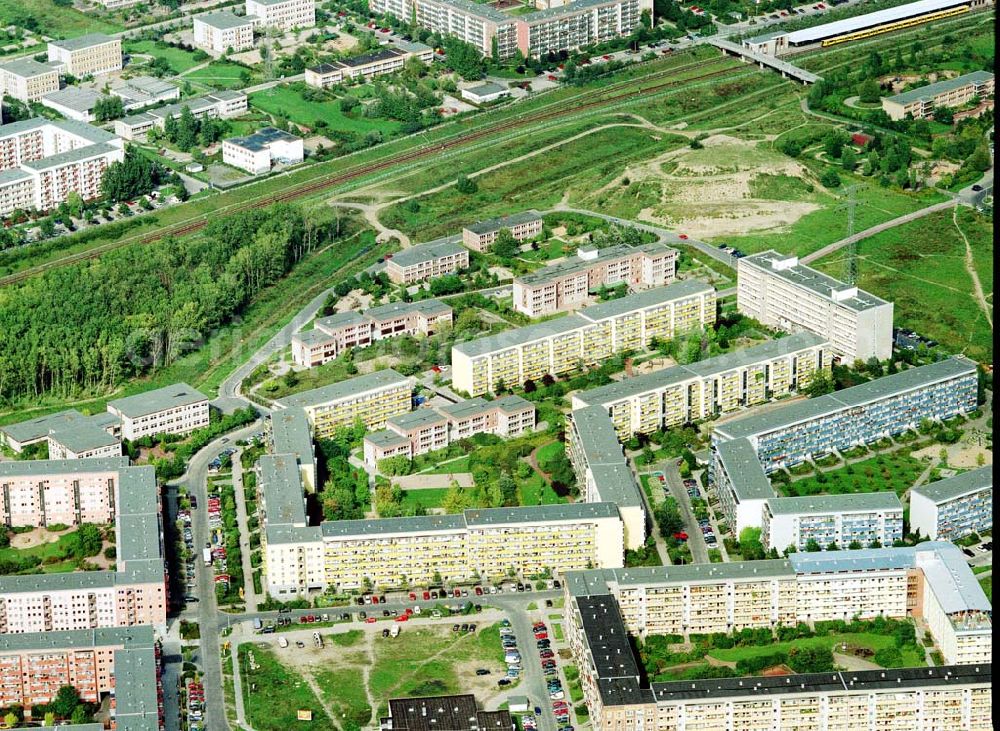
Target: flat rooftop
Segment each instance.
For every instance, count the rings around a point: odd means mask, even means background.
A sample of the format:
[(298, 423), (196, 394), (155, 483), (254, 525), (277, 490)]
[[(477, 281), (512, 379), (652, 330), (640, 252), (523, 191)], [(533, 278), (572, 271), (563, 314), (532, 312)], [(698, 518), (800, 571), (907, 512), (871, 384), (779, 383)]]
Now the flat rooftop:
[(161, 412), (166, 410), (208, 401), (208, 397), (186, 383), (182, 382), (161, 388), (108, 402), (108, 406), (113, 408), (125, 416), (131, 418), (135, 418)]
[(30, 57), (14, 59), (0, 63), (0, 70), (25, 78), (30, 78), (46, 74), (57, 73), (57, 71), (51, 64), (44, 62), (40, 62)]
[(694, 279), (686, 279), (672, 284), (641, 291), (613, 300), (588, 306), (579, 311), (580, 316), (592, 322), (598, 322), (630, 312), (715, 292), (712, 286), (702, 281)]
[(953, 477), (922, 485), (911, 489), (911, 494), (919, 494), (936, 503), (943, 503), (968, 494), (992, 488), (993, 484), (992, 475), (993, 469), (992, 464), (981, 468), (960, 474)]
[(888, 101), (903, 105), (922, 100), (931, 100), (938, 95), (973, 84), (983, 84), (995, 78), (993, 74), (987, 71), (981, 70), (962, 75), (952, 79), (943, 80), (889, 97), (884, 98)]
[(309, 465), (314, 464), (314, 453), (311, 432), (304, 410), (299, 407), (271, 412), (270, 417), (272, 447), (275, 454), (292, 454), (297, 458), (300, 464)]
[[(390, 699), (388, 705), (393, 731), (473, 731), (478, 729), (477, 704), (474, 696), (470, 694), (460, 695)], [(509, 727), (502, 731), (511, 731)]]
[(391, 369), (383, 369), (351, 379), (292, 395), (276, 401), (282, 408), (302, 407), (306, 408), (329, 404), (342, 400), (355, 397), (367, 392), (395, 387), (399, 387), (411, 384), (412, 380)]
[(775, 515), (802, 515), (806, 514), (896, 511), (902, 512), (903, 506), (894, 491), (862, 493), (808, 496), (780, 497), (771, 498), (768, 503), (771, 513)]
[(274, 127), (265, 127), (248, 136), (231, 138), (226, 140), (228, 143), (256, 152), (268, 149), (270, 145), (276, 142), (291, 142), (301, 139), (294, 135), (278, 129)]
[(297, 461), (292, 454), (269, 454), (261, 456), (258, 462), (260, 470), (260, 482), (268, 525), (290, 524), (304, 528), (308, 523), (305, 511), (304, 493)]
[(407, 431), (419, 429), (438, 424), (443, 424), (447, 421), (447, 417), (430, 408), (419, 408), (415, 410), (387, 418), (387, 423)]
[(49, 44), (70, 51), (75, 51), (113, 42), (120, 42), (120, 39), (101, 33), (90, 33), (70, 39), (49, 41)]
[(740, 500), (763, 500), (775, 497), (775, 492), (763, 470), (755, 450), (748, 439), (741, 437), (714, 444), (715, 451), (730, 480), (733, 490)]
[(507, 88), (498, 84), (490, 82), (488, 82), (476, 86), (467, 88), (463, 90), (463, 93), (468, 93), (479, 97), (508, 92)]
[(21, 161), (23, 167), (38, 171), (47, 170), (105, 155), (120, 149), (109, 144), (103, 143), (97, 143), (83, 146), (33, 161)]
[(412, 313), (421, 314), (425, 316), (435, 316), (451, 312), (452, 308), (440, 300), (432, 298), (413, 302), (394, 302), (372, 308), (366, 311), (365, 315), (376, 320), (385, 320), (408, 315)]
[(337, 62), (348, 67), (355, 68), (378, 62), (401, 57), (406, 53), (396, 48), (386, 48), (374, 52), (343, 59)]
[(120, 440), (98, 425), (87, 421), (60, 427), (50, 432), (49, 438), (74, 453), (79, 454), (83, 452), (119, 444)]
[[(464, 228), (478, 235), (489, 233), (542, 219), (541, 214), (533, 209), (515, 214), (479, 221)], [(477, 10), (488, 6), (471, 3)]]
[(104, 95), (95, 91), (72, 86), (69, 86), (60, 90), (47, 93), (42, 98), (43, 102), (47, 101), (81, 113), (90, 112)]
[(800, 263), (796, 257), (780, 254), (772, 249), (747, 256), (740, 260), (740, 266), (753, 265), (765, 271), (772, 276), (777, 276), (792, 285), (811, 292), (840, 305), (859, 312), (889, 304), (887, 301)]
[(401, 267), (415, 266), (425, 262), (448, 256), (453, 256), (469, 251), (460, 244), (461, 239), (459, 235), (448, 237), (417, 245), (393, 254), (389, 261)]
[(220, 30), (224, 30), (237, 28), (252, 24), (253, 21), (247, 16), (239, 16), (229, 11), (223, 11), (213, 12), (197, 15), (194, 19)]
[(620, 260), (630, 256), (652, 252), (658, 250), (662, 252), (677, 251), (664, 244), (655, 244), (651, 246), (633, 247), (622, 244), (598, 250), (597, 256), (593, 258), (584, 258), (579, 255), (579, 251), (563, 261), (548, 265), (533, 272), (516, 277), (516, 281), (533, 286), (545, 284), (575, 273), (588, 271), (592, 268), (607, 262)]

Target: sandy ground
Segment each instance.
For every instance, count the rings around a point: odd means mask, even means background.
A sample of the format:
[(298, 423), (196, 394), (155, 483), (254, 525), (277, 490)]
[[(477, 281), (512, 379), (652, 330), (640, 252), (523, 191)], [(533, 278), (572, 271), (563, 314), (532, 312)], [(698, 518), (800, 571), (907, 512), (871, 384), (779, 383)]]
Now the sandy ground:
[(60, 536), (70, 531), (71, 529), (59, 532), (54, 532), (44, 528), (36, 528), (29, 532), (14, 534), (11, 539), (10, 546), (16, 549), (25, 549), (56, 542)]
[(336, 312), (340, 313), (350, 311), (366, 310), (372, 305), (372, 299), (371, 295), (355, 290), (337, 301), (335, 308)]

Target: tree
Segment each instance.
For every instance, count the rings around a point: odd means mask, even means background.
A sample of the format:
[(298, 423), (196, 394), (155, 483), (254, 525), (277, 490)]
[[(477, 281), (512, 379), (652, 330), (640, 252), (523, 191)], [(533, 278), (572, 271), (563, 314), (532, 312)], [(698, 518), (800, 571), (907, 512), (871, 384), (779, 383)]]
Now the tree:
[(130, 145), (126, 150), (124, 158), (121, 162), (114, 162), (105, 170), (101, 182), (101, 190), (104, 197), (113, 202), (133, 200), (152, 191), (159, 183), (163, 174), (162, 167), (139, 153)]
[(360, 100), (352, 95), (349, 94), (342, 96), (338, 103), (340, 111), (346, 114), (350, 113), (360, 105)]
[(73, 712), (76, 707), (82, 702), (79, 693), (75, 687), (71, 685), (65, 685), (60, 687), (53, 701), (49, 704), (48, 709), (60, 718), (68, 718)]
[(199, 128), (199, 122), (194, 116), (190, 108), (186, 105), (182, 107), (180, 116), (177, 123), (176, 133), (173, 140), (179, 149), (186, 152), (196, 145)]
[(818, 552), (822, 550), (822, 548), (816, 540), (811, 538), (807, 542), (805, 549), (808, 552)]
[(19, 722), (18, 716), (12, 711), (9, 711), (4, 717), (4, 724), (6, 728), (11, 729), (15, 727)]
[(103, 122), (121, 117), (124, 113), (123, 101), (121, 97), (113, 96), (103, 95), (96, 100), (93, 112), (96, 121)]
[(810, 383), (803, 391), (807, 395), (813, 398), (830, 393), (834, 392), (834, 383), (831, 375), (823, 371), (815, 374)]
[(70, 216), (78, 218), (82, 215), (84, 207), (84, 201), (78, 192), (72, 189), (69, 193), (65, 202), (66, 207)]
[(520, 252), (520, 244), (514, 237), (509, 229), (501, 229), (498, 233), (496, 239), (491, 248), (492, 253), (502, 259), (514, 259)]
[(740, 532), (739, 537), (740, 554), (746, 560), (762, 560), (765, 556), (766, 552), (761, 541), (761, 528), (747, 527)]
[(475, 181), (462, 174), (456, 180), (455, 187), (458, 192), (467, 195), (475, 194), (478, 190), (478, 186)]
[(942, 124), (951, 125), (954, 123), (954, 112), (951, 108), (945, 107), (934, 107), (932, 113), (934, 120)]
[(879, 85), (872, 77), (861, 82), (858, 87), (859, 101), (863, 103), (878, 103), (881, 97)]
[(841, 164), (845, 171), (849, 172), (853, 172), (857, 164), (857, 155), (852, 147), (845, 147), (841, 155)]
[(820, 178), (821, 184), (828, 188), (838, 188), (841, 184), (841, 179), (834, 168), (826, 168)]

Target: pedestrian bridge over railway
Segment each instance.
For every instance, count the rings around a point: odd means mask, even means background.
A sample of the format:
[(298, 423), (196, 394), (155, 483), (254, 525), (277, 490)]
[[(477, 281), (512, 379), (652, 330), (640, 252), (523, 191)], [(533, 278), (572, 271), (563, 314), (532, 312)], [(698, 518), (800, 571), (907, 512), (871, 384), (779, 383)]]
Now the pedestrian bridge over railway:
[(727, 40), (718, 38), (714, 38), (707, 41), (712, 45), (718, 48), (725, 54), (738, 56), (748, 63), (756, 63), (762, 68), (767, 67), (779, 72), (783, 77), (792, 78), (804, 84), (810, 84), (819, 81), (822, 77), (797, 67), (788, 62), (773, 56), (764, 55)]

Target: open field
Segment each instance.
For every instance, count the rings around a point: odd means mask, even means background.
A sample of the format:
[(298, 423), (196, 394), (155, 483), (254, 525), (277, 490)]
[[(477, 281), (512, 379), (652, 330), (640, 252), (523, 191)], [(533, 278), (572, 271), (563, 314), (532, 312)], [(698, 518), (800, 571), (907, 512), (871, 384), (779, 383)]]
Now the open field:
[(178, 74), (196, 66), (201, 62), (195, 59), (195, 53), (167, 44), (159, 45), (154, 41), (148, 40), (130, 41), (123, 44), (123, 52), (144, 54), (165, 59), (169, 64), (174, 73)]
[(375, 130), (388, 134), (397, 132), (402, 124), (391, 120), (366, 118), (360, 115), (347, 116), (341, 112), (337, 103), (307, 101), (294, 89), (283, 85), (251, 94), (249, 100), (251, 105), (271, 114), (281, 114), (295, 123), (315, 129), (316, 121), (323, 121), (332, 129), (364, 133)]
[[(894, 303), (894, 320), (896, 325), (913, 329), (921, 335), (936, 340), (951, 351), (964, 353), (979, 362), (993, 362), (992, 329), (974, 295), (973, 283), (966, 264), (967, 250), (962, 234), (967, 237), (973, 265), (991, 309), (993, 301), (993, 257), (991, 219), (964, 208), (959, 208), (957, 219), (961, 232), (956, 226), (951, 211), (936, 213), (878, 234), (858, 243), (858, 285)], [(841, 274), (844, 266), (844, 252), (837, 252), (816, 262), (817, 268), (832, 274)]]
[[(332, 723), (313, 690), (301, 677), (280, 661), (273, 651), (246, 642), (238, 647), (238, 660), (241, 665), (241, 679), (248, 686), (253, 683), (254, 689), (250, 692), (244, 691), (244, 703), (248, 718), (253, 727), (261, 731), (282, 731), (292, 727), (309, 731), (327, 731), (332, 727)], [(297, 713), (300, 709), (312, 712), (312, 721), (297, 721)], [(250, 670), (250, 654), (259, 669)]]
[(97, 13), (85, 13), (73, 7), (62, 6), (51, 0), (0, 0), (0, 17), (5, 25), (12, 23), (20, 23), (29, 18), (33, 19), (38, 32), (56, 38), (67, 38), (94, 32), (112, 33), (123, 29), (122, 25)]
[(421, 508), (428, 509), (440, 508), (442, 503), (450, 488), (446, 487), (440, 488), (426, 488), (405, 490), (402, 502), (403, 511), (413, 508)]
[(185, 80), (211, 88), (231, 89), (243, 86), (241, 76), (247, 69), (237, 64), (224, 61), (214, 61), (207, 66), (184, 76)]
[(978, 580), (982, 588), (988, 599), (992, 602), (991, 592), (992, 586), (992, 576), (982, 578)]

